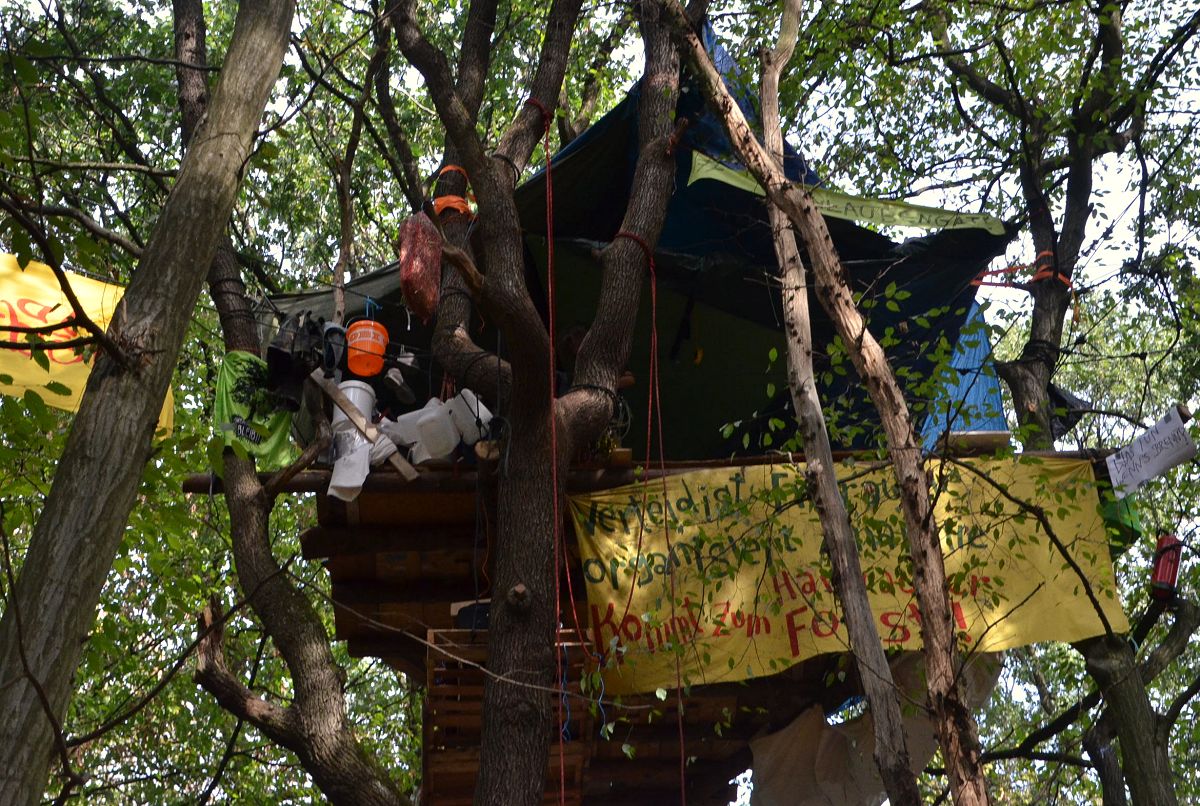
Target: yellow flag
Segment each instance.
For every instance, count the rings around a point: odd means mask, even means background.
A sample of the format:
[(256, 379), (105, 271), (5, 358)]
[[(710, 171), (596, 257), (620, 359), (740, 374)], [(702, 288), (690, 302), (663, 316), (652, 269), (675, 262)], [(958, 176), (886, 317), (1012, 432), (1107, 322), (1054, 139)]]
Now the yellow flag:
[[(23, 334), (6, 332), (5, 327), (35, 327), (64, 322), (74, 313), (52, 270), (44, 264), (31, 260), (23, 271), (14, 255), (0, 253), (0, 338), (10, 341), (23, 341)], [(45, 350), (49, 368), (40, 367), (30, 350), (0, 350), (0, 393), (21, 396), (28, 390), (36, 392), (47, 405), (69, 411), (77, 411), (91, 368), (90, 359), (70, 348)], [(123, 287), (67, 272), (71, 287), (85, 312), (99, 327), (107, 327), (124, 292)], [(173, 428), (173, 396), (169, 389), (159, 416), (157, 436), (169, 436)], [(87, 335), (81, 328), (66, 327), (43, 335), (46, 341), (61, 342)]]
[[(732, 682), (774, 673), (819, 654), (847, 651), (849, 645), (817, 514), (806, 492), (802, 466), (764, 465), (699, 471), (570, 498), (588, 597), (588, 628), (593, 649), (614, 661), (603, 673), (609, 694), (647, 692), (676, 685)], [(964, 648), (989, 652), (1045, 641), (1070, 641), (1129, 628), (1118, 599), (1091, 463), (1077, 460), (1024, 458), (1015, 460), (974, 459), (961, 463), (932, 463), (935, 513), (939, 527), (955, 631)], [(839, 484), (858, 538), (862, 568), (881, 639), (887, 649), (920, 649), (920, 618), (895, 476), (889, 466), (838, 465)]]

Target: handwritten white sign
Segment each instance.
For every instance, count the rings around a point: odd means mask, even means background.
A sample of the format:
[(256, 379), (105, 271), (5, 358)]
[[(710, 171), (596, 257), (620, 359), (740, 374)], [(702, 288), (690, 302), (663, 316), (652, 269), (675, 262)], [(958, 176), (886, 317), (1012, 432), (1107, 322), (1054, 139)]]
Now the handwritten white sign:
[(1119, 498), (1125, 497), (1147, 481), (1196, 456), (1197, 448), (1191, 439), (1178, 408), (1174, 406), (1169, 413), (1129, 445), (1106, 459), (1115, 495)]

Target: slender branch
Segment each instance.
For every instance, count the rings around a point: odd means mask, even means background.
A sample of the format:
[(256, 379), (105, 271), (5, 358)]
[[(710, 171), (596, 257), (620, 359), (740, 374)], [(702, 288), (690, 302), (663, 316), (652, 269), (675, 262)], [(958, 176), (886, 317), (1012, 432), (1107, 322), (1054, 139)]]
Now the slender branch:
[(84, 64), (114, 64), (139, 63), (204, 71), (209, 72), (220, 72), (221, 65), (211, 66), (200, 64), (187, 63), (176, 59), (136, 55), (92, 56), (57, 54), (25, 55), (30, 62), (60, 62)]
[(1160, 730), (1167, 735), (1172, 731), (1184, 707), (1195, 697), (1200, 693), (1200, 673), (1198, 673), (1189, 685), (1174, 698), (1166, 713), (1161, 717)]
[[(37, 243), (44, 257), (59, 283), (61, 289), (72, 309), (77, 324), (92, 335), (91, 339), (79, 343), (90, 343), (94, 341), (102, 346), (117, 364), (128, 369), (130, 360), (111, 337), (88, 316), (72, 287), (70, 282), (45, 231), (22, 210), (4, 197), (0, 197), (0, 209), (6, 209)], [(0, 346), (11, 346), (11, 343), (0, 342)], [(63, 341), (62, 346), (74, 346)], [(28, 349), (28, 346), (20, 346), (20, 349)]]
[(126, 172), (157, 175), (163, 177), (173, 177), (178, 173), (174, 170), (161, 169), (145, 164), (94, 161), (68, 161), (54, 160), (42, 157), (30, 157), (4, 152), (0, 152), (2, 156), (13, 161), (36, 164), (54, 170), (79, 171)]
[(24, 208), (31, 213), (44, 216), (68, 218), (77, 222), (87, 231), (98, 238), (120, 248), (135, 258), (140, 258), (143, 250), (138, 244), (122, 235), (105, 227), (86, 213), (74, 207), (63, 205), (29, 205)]
[(332, 433), (329, 422), (322, 411), (313, 412), (317, 430), (317, 436), (305, 447), (300, 456), (286, 467), (278, 471), (264, 483), (263, 487), (268, 500), (276, 497), (293, 477), (307, 468), (332, 444)]
[(58, 341), (36, 341), (32, 342), (5, 340), (0, 342), (0, 349), (38, 352), (72, 348), (96, 344), (98, 340), (92, 336), (88, 336)]
[(42, 334), (55, 332), (62, 329), (77, 328), (72, 318), (70, 317), (59, 322), (40, 326), (25, 326), (4, 324), (0, 326), (0, 331), (22, 334)]

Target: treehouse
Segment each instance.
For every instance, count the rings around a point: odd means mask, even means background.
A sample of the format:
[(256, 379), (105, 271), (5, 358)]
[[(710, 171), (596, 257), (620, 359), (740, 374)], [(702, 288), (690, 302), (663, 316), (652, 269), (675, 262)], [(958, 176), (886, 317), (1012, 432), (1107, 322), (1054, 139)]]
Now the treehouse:
[[(870, 751), (824, 719), (860, 696), (820, 545), (820, 531), (792, 455), (774, 452), (790, 439), (792, 416), (781, 357), (786, 350), (770, 233), (759, 189), (735, 161), (729, 143), (693, 88), (684, 89), (677, 116), (688, 123), (674, 151), (677, 180), (655, 252), (657, 298), (644, 291), (628, 368), (633, 381), (617, 395), (609, 437), (569, 467), (558, 659), (562, 690), (551, 693), (555, 715), (545, 802), (655, 804), (687, 787), (689, 803), (728, 803), (733, 776), (754, 765), (766, 798), (768, 775), (836, 803), (859, 802), (829, 776), (859, 769)], [(502, 433), (448, 459), (419, 461), (413, 479), (386, 467), (372, 470), (353, 493), (331, 494), (331, 469), (316, 466), (292, 478), (288, 490), (316, 495), (317, 523), (300, 536), (305, 559), (323, 562), (331, 580), (337, 636), (355, 657), (378, 657), (425, 689), (423, 802), (440, 806), (471, 802), (480, 741), (494, 542), (495, 477), (503, 471)], [(1088, 456), (932, 457), (956, 626), (965, 647), (990, 652), (1041, 640), (1072, 640), (1126, 624), (1118, 606), (1098, 595), (1113, 589), (1096, 472)], [(890, 353), (931, 456), (952, 452), (944, 435), (965, 432), (966, 449), (1007, 447), (1001, 398), (972, 284), (1013, 233), (996, 219), (847, 196), (822, 188), (819, 178), (790, 147), (783, 161), (789, 178), (813, 188), (871, 329)], [(527, 248), (527, 285), (546, 314), (547, 237), (554, 239), (558, 334), (590, 322), (601, 276), (591, 253), (617, 233), (633, 177), (638, 88), (516, 191)], [(878, 463), (878, 420), (816, 298), (810, 300), (819, 390), (837, 449), (848, 461), (838, 471), (855, 522), (883, 641), (896, 650), (917, 650), (919, 629), (891, 471)], [(370, 314), (389, 334), (388, 356), (402, 370), (400, 387), (364, 377), (381, 412), (398, 419), (444, 388), (443, 374), (429, 353), (430, 329), (408, 315), (395, 266), (350, 281), (345, 290), (348, 310), (371, 302)], [(664, 460), (637, 465), (628, 448), (645, 444), (647, 403), (654, 387), (660, 395)], [(320, 290), (274, 297), (263, 313), (333, 315), (332, 293)], [(898, 243), (876, 231), (882, 225), (921, 226), (928, 234)], [(1066, 492), (1071, 501), (1039, 521), (1028, 505)], [(484, 325), (477, 341), (504, 356), (504, 344)], [(553, 233), (547, 231), (546, 181), (554, 182)], [(659, 335), (656, 361), (648, 355), (652, 327)], [(206, 476), (190, 482), (196, 491), (210, 489)], [(568, 350), (559, 371), (569, 377)]]

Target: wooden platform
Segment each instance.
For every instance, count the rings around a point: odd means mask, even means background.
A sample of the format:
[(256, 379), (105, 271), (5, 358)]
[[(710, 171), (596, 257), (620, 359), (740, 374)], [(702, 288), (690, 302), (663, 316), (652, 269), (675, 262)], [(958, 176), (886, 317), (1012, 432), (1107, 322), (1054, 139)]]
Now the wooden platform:
[[(470, 602), (490, 595), (491, 518), (484, 507), (486, 482), (468, 468), (422, 470), (418, 479), (406, 484), (396, 473), (374, 471), (356, 501), (349, 504), (325, 497), (329, 471), (305, 471), (290, 481), (288, 491), (317, 493), (318, 523), (300, 535), (304, 558), (323, 561), (332, 580), (336, 638), (346, 642), (351, 656), (380, 658), (427, 689), (423, 803), (438, 806), (471, 803), (477, 772), (487, 631), (456, 630), (454, 603)], [(827, 656), (799, 664), (782, 673), (741, 683), (693, 687), (683, 702), (682, 774), (679, 712), (674, 691), (663, 702), (653, 696), (625, 698), (620, 708), (609, 700), (572, 708), (560, 756), (556, 726), (546, 776), (546, 803), (559, 803), (561, 786), (571, 804), (627, 806), (665, 806), (678, 801), (682, 778), (686, 783), (688, 804), (727, 804), (735, 794), (728, 781), (750, 766), (749, 739), (785, 726), (804, 710), (818, 704), (828, 712), (858, 692), (854, 671), (846, 656)], [(567, 476), (571, 491), (607, 488), (636, 480), (632, 468), (574, 469)], [(574, 636), (567, 636), (568, 686), (578, 693), (583, 652)], [(730, 463), (686, 462), (648, 471), (643, 478)], [(184, 489), (195, 494), (221, 490), (219, 484), (204, 475), (189, 478)], [(582, 595), (582, 580), (573, 588)]]
[[(489, 595), (490, 537), (485, 513), (478, 509), (474, 473), (428, 475), (408, 486), (377, 472), (352, 505), (318, 495), (318, 524), (300, 535), (304, 557), (323, 561), (332, 579), (336, 636), (355, 657), (377, 657), (427, 687), (423, 803), (439, 806), (471, 802), (478, 765), (484, 672), (471, 664), (486, 665), (486, 631), (456, 630), (453, 605)], [(651, 696), (622, 699), (624, 708), (604, 700), (591, 710), (582, 699), (572, 706), (561, 757), (567, 804), (664, 805), (678, 801), (681, 777), (678, 709), (673, 692), (665, 702)], [(750, 765), (749, 738), (781, 727), (806, 707), (846, 699), (850, 684), (824, 685), (838, 659), (822, 659), (795, 667), (779, 676), (748, 683), (694, 688), (684, 702), (683, 735), (684, 770), (689, 804), (727, 804), (737, 793), (728, 782)], [(546, 803), (560, 802), (560, 757), (556, 732), (546, 773)], [(574, 633), (563, 638), (570, 671), (568, 686), (577, 693), (584, 654)], [(574, 486), (608, 486), (620, 472), (591, 471), (574, 476)]]

